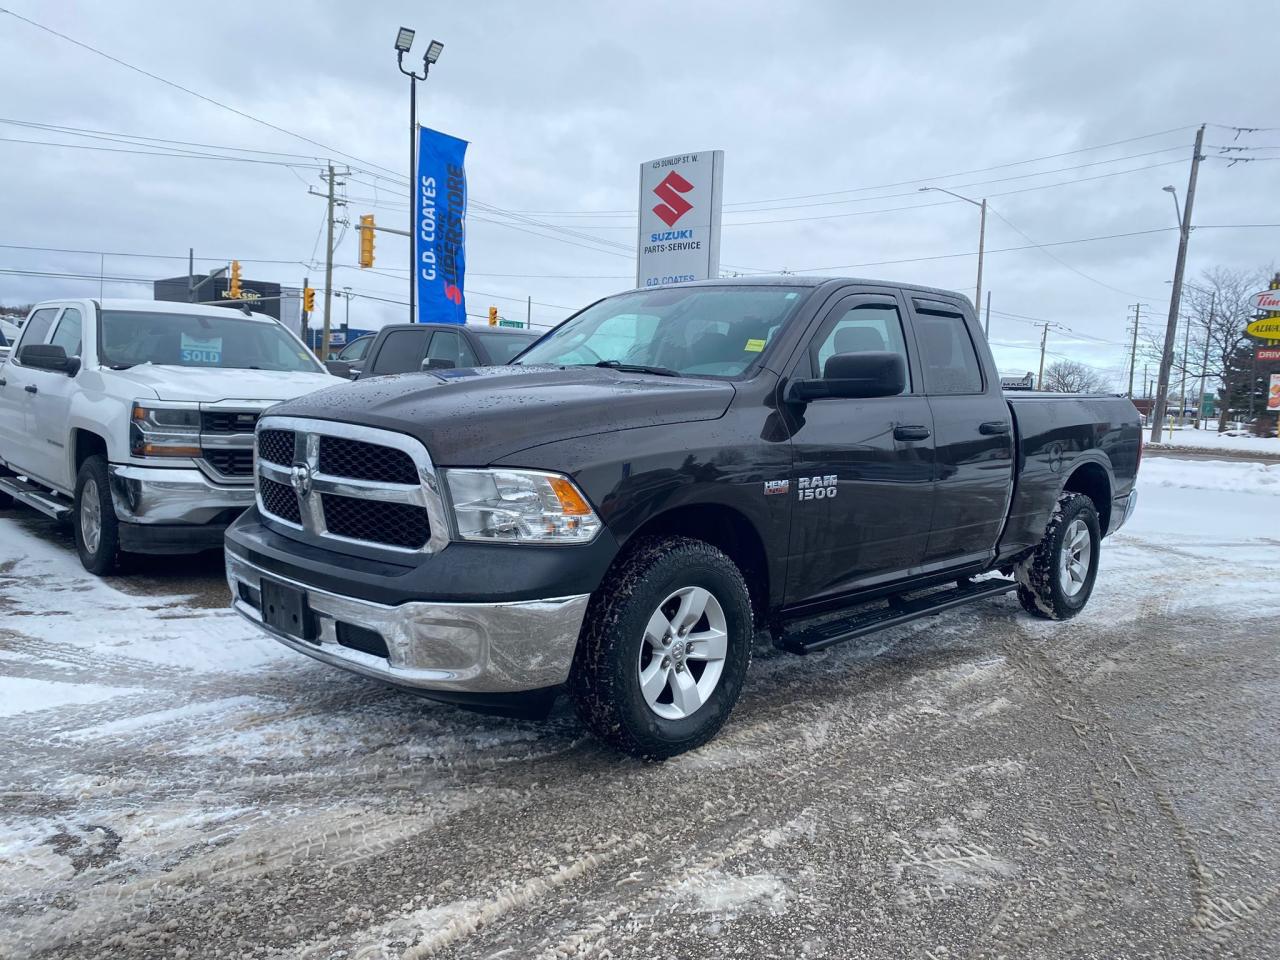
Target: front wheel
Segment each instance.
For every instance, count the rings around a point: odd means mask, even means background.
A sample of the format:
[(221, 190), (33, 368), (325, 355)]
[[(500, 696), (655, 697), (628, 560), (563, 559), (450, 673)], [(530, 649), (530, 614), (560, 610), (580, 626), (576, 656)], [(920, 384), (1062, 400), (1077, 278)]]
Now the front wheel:
[(77, 475), (72, 519), (77, 550), (83, 566), (87, 571), (99, 575), (118, 573), (123, 565), (119, 546), (119, 524), (110, 492), (107, 465), (104, 457), (96, 455), (86, 458)]
[(1026, 611), (1041, 618), (1063, 620), (1073, 618), (1086, 605), (1093, 589), (1098, 567), (1101, 538), (1098, 516), (1092, 501), (1082, 494), (1068, 493), (1063, 495), (1041, 541), (1030, 556), (1020, 564), (1017, 571), (1019, 600)]
[(588, 608), (568, 687), (581, 717), (597, 736), (624, 752), (647, 759), (663, 759), (700, 746), (715, 735), (727, 719), (738, 698), (750, 660), (753, 631), (750, 596), (740, 571), (726, 555), (706, 542), (680, 537), (647, 539), (634, 545), (598, 587)]

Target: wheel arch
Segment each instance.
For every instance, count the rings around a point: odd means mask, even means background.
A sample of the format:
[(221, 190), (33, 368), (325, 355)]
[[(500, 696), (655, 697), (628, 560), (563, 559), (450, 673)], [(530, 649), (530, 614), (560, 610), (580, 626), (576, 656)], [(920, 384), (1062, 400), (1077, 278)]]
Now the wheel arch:
[(91, 456), (100, 454), (105, 458), (109, 458), (109, 448), (107, 438), (100, 433), (83, 427), (74, 427), (71, 432), (70, 454), (71, 480), (73, 486), (83, 463)]
[(713, 503), (697, 503), (674, 507), (648, 519), (627, 538), (630, 543), (641, 537), (678, 535), (702, 540), (722, 551), (735, 563), (746, 582), (757, 623), (765, 623), (771, 605), (770, 596), (771, 584), (767, 555), (761, 533), (747, 515), (732, 507)]
[(1114, 482), (1109, 465), (1098, 459), (1090, 458), (1076, 464), (1067, 477), (1062, 488), (1063, 493), (1077, 493), (1088, 497), (1093, 503), (1099, 519), (1100, 532), (1105, 536), (1110, 527)]

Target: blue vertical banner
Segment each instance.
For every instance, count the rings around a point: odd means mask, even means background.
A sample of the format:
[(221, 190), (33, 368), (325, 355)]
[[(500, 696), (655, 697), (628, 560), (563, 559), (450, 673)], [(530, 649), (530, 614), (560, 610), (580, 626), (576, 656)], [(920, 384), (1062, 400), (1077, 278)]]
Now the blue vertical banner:
[(415, 260), (417, 279), (418, 322), (465, 324), (464, 280), (465, 264), (465, 226), (467, 195), (464, 160), (468, 142), (424, 127), (419, 127), (417, 162), (417, 188), (415, 192)]

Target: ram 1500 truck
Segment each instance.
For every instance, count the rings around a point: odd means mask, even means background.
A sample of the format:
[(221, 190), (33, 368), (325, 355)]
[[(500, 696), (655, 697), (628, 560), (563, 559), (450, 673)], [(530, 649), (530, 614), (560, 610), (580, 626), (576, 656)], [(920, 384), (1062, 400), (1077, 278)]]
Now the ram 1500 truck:
[(670, 756), (707, 741), (725, 721), (741, 690), (756, 628), (766, 628), (780, 647), (801, 653), (1011, 590), (1032, 615), (1065, 620), (1083, 608), (1095, 585), (1101, 540), (1130, 517), (1140, 453), (1139, 413), (1122, 397), (1021, 394), (1007, 399), (968, 300), (952, 292), (889, 283), (788, 277), (704, 282), (628, 292), (596, 302), (559, 325), (508, 366), (419, 372), (344, 385), (280, 405), (257, 425), (257, 503), (228, 530), (226, 560), (234, 608), (293, 649), (327, 663), (450, 701), (499, 709), (546, 703), (566, 689), (592, 731), (618, 748), (650, 759)]
[(70, 516), (81, 561), (87, 570), (101, 575), (118, 570), (123, 555), (134, 553), (184, 553), (220, 547), (226, 526), (253, 501), (253, 428), (260, 413), (270, 405), (336, 382), (297, 337), (272, 318), (222, 307), (137, 300), (74, 299), (36, 304), (8, 358), (0, 364), (0, 508), (17, 501), (54, 517)]

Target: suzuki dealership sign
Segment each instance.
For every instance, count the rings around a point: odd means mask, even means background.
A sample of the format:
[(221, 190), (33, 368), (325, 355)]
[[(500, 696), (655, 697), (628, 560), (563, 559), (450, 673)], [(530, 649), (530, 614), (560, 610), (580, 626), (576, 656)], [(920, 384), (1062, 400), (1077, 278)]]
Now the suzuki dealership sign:
[(413, 239), (417, 280), (417, 322), (465, 324), (464, 282), (465, 264), (465, 225), (467, 194), (464, 161), (468, 142), (419, 126), (415, 198), (415, 235)]
[(722, 195), (723, 151), (716, 150), (678, 155), (641, 164), (640, 172), (639, 230), (637, 261), (637, 287), (654, 287), (718, 276)]

